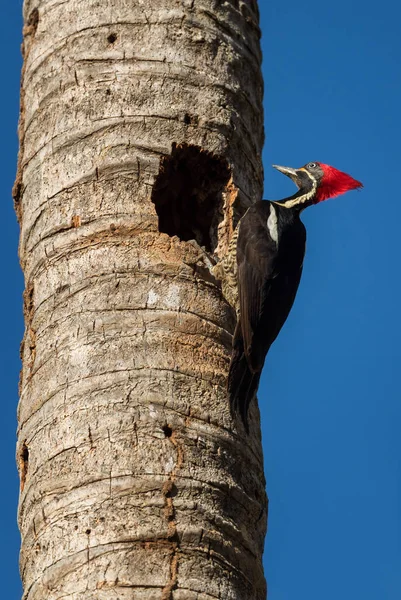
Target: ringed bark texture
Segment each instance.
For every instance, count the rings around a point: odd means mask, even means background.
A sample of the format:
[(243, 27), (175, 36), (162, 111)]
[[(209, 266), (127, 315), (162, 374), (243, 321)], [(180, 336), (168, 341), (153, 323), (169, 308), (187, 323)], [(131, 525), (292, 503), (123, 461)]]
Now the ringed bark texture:
[(261, 150), (263, 140), (258, 12), (255, 0), (25, 0), (19, 160), (14, 196), (21, 227), (20, 256), (25, 275), (25, 334), (22, 349), (23, 365), (20, 387), (18, 461), (21, 479), (19, 522), (22, 535), (21, 566), (25, 600), (263, 600), (266, 593), (261, 561), (266, 522), (266, 501), (257, 407), (252, 412), (251, 434), (246, 438), (241, 423), (232, 422), (225, 388), (235, 316), (208, 272), (202, 246), (221, 255), (225, 250), (236, 219), (250, 203), (260, 198), (262, 187)]

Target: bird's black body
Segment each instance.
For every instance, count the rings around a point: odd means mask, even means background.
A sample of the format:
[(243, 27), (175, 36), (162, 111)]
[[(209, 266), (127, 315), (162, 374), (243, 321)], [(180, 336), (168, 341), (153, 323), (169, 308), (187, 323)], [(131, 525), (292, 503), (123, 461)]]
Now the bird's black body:
[(300, 280), (305, 249), (306, 237), (306, 230), (300, 219), (300, 205), (289, 208), (265, 200), (257, 202), (249, 209), (240, 222), (236, 247), (238, 275), (239, 315), (233, 341), (233, 350), (229, 374), (228, 387), (231, 405), (233, 410), (240, 413), (246, 425), (249, 404), (257, 390), (266, 355), (288, 316), (294, 301)]
[(233, 349), (228, 380), (228, 389), (232, 411), (241, 415), (244, 425), (248, 428), (247, 416), (249, 405), (256, 392), (267, 352), (279, 333), (292, 307), (300, 281), (305, 250), (306, 236), (305, 228), (300, 219), (300, 213), (307, 207), (350, 190), (362, 187), (361, 183), (348, 175), (328, 165), (316, 162), (297, 169), (275, 166), (279, 171), (291, 178), (299, 189), (294, 195), (279, 201), (260, 201), (251, 206), (240, 221), (233, 235), (227, 254), (214, 268), (213, 272), (222, 282), (222, 291), (228, 302), (237, 310), (237, 323), (233, 340)]

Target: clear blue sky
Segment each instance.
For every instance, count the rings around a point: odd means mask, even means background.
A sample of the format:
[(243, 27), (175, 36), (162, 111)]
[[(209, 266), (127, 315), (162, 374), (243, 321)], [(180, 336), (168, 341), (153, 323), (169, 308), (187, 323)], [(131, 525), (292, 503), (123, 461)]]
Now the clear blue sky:
[[(260, 392), (267, 485), (270, 502), (269, 528), (265, 556), (270, 600), (399, 600), (401, 596), (401, 491), (400, 292), (400, 249), (401, 83), (400, 4), (395, 1), (338, 0), (331, 3), (261, 1), (264, 58), (266, 137), (264, 157), (267, 198), (279, 198), (292, 192), (291, 182), (270, 168), (271, 163), (297, 166), (316, 159), (346, 171), (364, 183), (365, 188), (306, 210), (303, 217), (309, 234), (303, 279), (294, 308), (288, 321), (268, 357)], [(0, 40), (5, 84), (2, 95), (1, 193), (4, 230), (0, 237), (3, 277), (0, 301), (3, 318), (0, 368), (2, 387), (2, 434), (0, 438), (3, 489), (0, 498), (1, 540), (0, 551), (1, 578), (6, 599), (17, 600), (20, 594), (17, 560), (19, 538), (15, 523), (17, 480), (14, 458), (18, 371), (18, 350), (23, 329), (21, 313), (22, 280), (17, 261), (17, 229), (10, 194), (15, 172), (20, 58), (20, 2), (5, 3), (5, 27)]]

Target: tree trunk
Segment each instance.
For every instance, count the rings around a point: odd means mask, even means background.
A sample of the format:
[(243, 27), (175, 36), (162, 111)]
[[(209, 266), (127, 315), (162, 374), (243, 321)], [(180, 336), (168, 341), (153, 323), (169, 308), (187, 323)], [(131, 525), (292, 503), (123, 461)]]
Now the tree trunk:
[(263, 141), (258, 10), (254, 0), (25, 0), (19, 160), (14, 196), (21, 227), (20, 254), (26, 280), (18, 454), (21, 483), (19, 520), (22, 537), (21, 566), (25, 600), (158, 600), (265, 599), (266, 593), (261, 561), (266, 522), (266, 502), (257, 406), (252, 407), (250, 436), (246, 436), (242, 424), (231, 419), (225, 386), (235, 317), (209, 272), (206, 252), (223, 255), (236, 220), (249, 204), (262, 196), (261, 146)]

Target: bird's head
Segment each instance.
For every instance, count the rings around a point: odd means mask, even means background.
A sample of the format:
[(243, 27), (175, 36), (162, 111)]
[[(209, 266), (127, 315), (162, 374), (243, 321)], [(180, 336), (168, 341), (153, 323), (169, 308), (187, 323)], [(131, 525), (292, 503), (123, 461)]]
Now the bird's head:
[(327, 199), (332, 198), (351, 190), (363, 187), (362, 183), (356, 180), (347, 174), (323, 163), (317, 162), (311, 162), (298, 169), (274, 165), (272, 166), (292, 179), (299, 189), (295, 195), (282, 202), (283, 205), (289, 208), (296, 206), (303, 208), (312, 204), (316, 204)]

